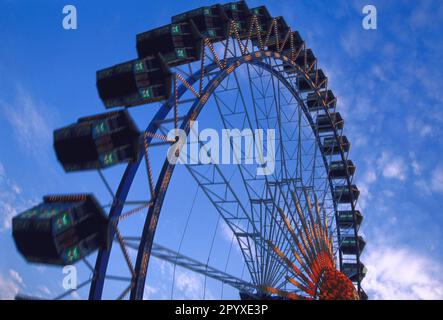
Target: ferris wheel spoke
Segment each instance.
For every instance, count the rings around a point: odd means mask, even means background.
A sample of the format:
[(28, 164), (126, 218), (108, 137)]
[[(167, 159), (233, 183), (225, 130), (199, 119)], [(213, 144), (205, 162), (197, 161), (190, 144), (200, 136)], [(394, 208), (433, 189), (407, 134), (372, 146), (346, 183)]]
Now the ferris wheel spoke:
[(123, 202), (123, 205), (138, 206), (147, 206), (153, 203), (149, 200), (133, 200), (131, 201), (127, 201)]
[[(230, 115), (236, 115), (241, 114), (236, 109), (238, 99), (240, 96), (240, 100), (244, 108), (243, 115), (244, 119), (243, 120), (242, 127), (244, 127), (244, 122), (248, 122), (250, 127), (252, 127), (250, 123), (249, 115), (245, 106), (244, 97), (239, 84), (237, 75), (235, 70), (233, 72), (238, 91), (237, 95), (237, 99), (235, 104), (234, 109), (230, 109), (229, 105), (223, 102), (223, 100), (219, 98), (218, 94), (214, 93), (214, 99), (216, 103), (219, 114), (222, 120), (223, 124), (225, 128), (236, 127), (231, 124), (227, 118)], [(242, 161), (242, 154), (244, 154), (243, 150), (241, 150), (241, 154), (239, 155), (234, 152), (234, 156), (239, 164), (238, 168), (249, 199), (251, 202), (251, 194), (246, 182), (243, 170)], [(248, 238), (247, 241), (249, 249), (252, 246), (255, 257), (260, 256), (257, 251), (262, 249), (258, 249), (256, 243), (251, 244)], [(260, 269), (260, 263), (256, 259), (252, 259), (256, 266), (255, 270), (259, 271), (256, 277), (259, 277), (262, 272)], [(251, 223), (255, 225), (254, 213), (251, 211)], [(228, 112), (222, 112), (222, 105), (225, 106)], [(233, 149), (233, 143), (230, 138), (230, 145), (232, 151)]]
[[(251, 90), (252, 90), (252, 89), (251, 88)], [(253, 100), (254, 102), (254, 99)]]
[[(184, 240), (186, 232), (189, 226), (190, 221), (193, 211), (197, 198), (200, 188), (198, 185), (193, 198), (191, 206), (189, 210), (183, 230), (178, 247), (178, 249), (177, 254), (180, 254), (181, 250)], [(172, 282), (171, 293), (171, 299), (173, 298), (174, 292), (175, 282), (176, 272), (176, 268), (178, 259), (178, 255), (177, 255), (177, 259), (174, 263), (173, 270)]]
[[(191, 72), (185, 71), (182, 67), (178, 66), (175, 66), (174, 69), (179, 72), (187, 76), (188, 79), (198, 80), (198, 78), (194, 76), (195, 75)], [(190, 69), (189, 71), (191, 71)]]
[[(287, 196), (291, 190), (291, 185), (294, 185), (293, 175), (289, 172), (287, 164), (286, 151), (284, 140), (284, 135), (287, 134), (284, 127), (285, 121), (281, 118), (282, 112), (281, 100), (282, 94), (282, 90), (280, 81), (276, 81), (274, 74), (271, 74), (273, 94), (274, 98), (274, 102), (276, 107), (277, 121), (279, 132), (280, 139), (279, 140), (280, 144), (281, 164), (281, 172), (286, 175), (282, 179), (289, 182), (284, 184), (279, 184), (280, 188), (280, 195), (284, 200), (291, 198)], [(284, 201), (283, 205), (285, 210), (292, 211), (290, 203)], [(283, 192), (283, 187), (286, 187), (286, 193)], [(272, 66), (271, 60), (272, 59), (268, 58), (271, 66)], [(301, 127), (301, 123), (297, 123), (298, 127)], [(294, 179), (298, 179), (297, 175)], [(281, 201), (278, 201), (279, 206)]]
[[(269, 267), (270, 260), (269, 259), (269, 248), (263, 248), (262, 251), (262, 256), (261, 258), (267, 260), (262, 262), (263, 263), (266, 270), (265, 273)], [(264, 224), (261, 224), (261, 228), (262, 232), (263, 233), (265, 238), (268, 238), (267, 231), (269, 222), (267, 222), (267, 216), (265, 213), (265, 219)], [(254, 114), (254, 115), (257, 120), (257, 111), (258, 109), (255, 102), (253, 87), (250, 81), (250, 91), (253, 98)], [(265, 189), (269, 189), (269, 183), (267, 177), (265, 177), (266, 182)], [(262, 284), (266, 281), (270, 281), (267, 276), (265, 280), (264, 274), (263, 273), (262, 280)], [(261, 91), (262, 97), (266, 94)], [(274, 201), (271, 194), (271, 201), (274, 202)], [(260, 91), (261, 90), (256, 86), (254, 87)], [(248, 72), (250, 72), (249, 67), (248, 68)], [(270, 219), (270, 220), (272, 224), (272, 219)]]
[[(215, 100), (218, 106), (219, 114), (221, 114), (223, 120), (227, 120), (226, 119), (223, 114), (223, 112), (221, 112), (221, 108), (220, 103), (221, 99), (219, 99), (216, 93), (214, 94)], [(249, 239), (246, 240), (248, 240), (247, 243), (248, 243), (247, 247), (251, 247)], [(226, 125), (227, 121), (225, 121), (225, 127), (229, 127)], [(235, 113), (235, 110), (231, 110), (232, 113)], [(255, 256), (257, 256), (257, 251), (255, 251)], [(226, 107), (228, 105), (226, 104), (225, 104), (222, 102)], [(243, 98), (241, 95), (241, 99), (243, 100)], [(258, 264), (256, 269), (258, 270)], [(226, 87), (225, 90), (228, 90)], [(234, 74), (235, 76), (235, 72), (234, 70)], [(233, 156), (237, 156), (239, 155), (235, 155)], [(237, 235), (238, 236), (239, 236), (238, 232)], [(237, 78), (236, 81), (238, 81)], [(240, 240), (239, 240), (240, 242), (242, 241)], [(238, 99), (238, 96), (237, 97)]]
[(92, 273), (94, 275), (95, 270), (94, 269), (90, 262), (88, 261), (86, 257), (82, 258), (82, 261)]
[[(260, 95), (261, 95), (263, 100), (266, 100), (266, 93), (264, 89), (260, 90), (260, 88), (258, 91)], [(256, 77), (261, 79), (260, 83), (261, 81), (262, 88), (265, 88), (265, 85), (262, 80), (261, 74), (261, 73)], [(270, 127), (269, 121), (269, 117), (265, 117), (267, 127)], [(256, 120), (259, 126), (259, 119), (257, 118), (257, 114), (258, 114), (256, 111)], [(264, 114), (269, 114), (269, 111), (264, 111)], [(251, 88), (252, 95), (254, 95), (254, 93), (252, 87)], [(267, 87), (269, 87), (270, 81), (269, 79)], [(279, 179), (275, 177), (276, 181), (280, 180)], [(256, 105), (256, 110), (259, 109)], [(254, 101), (257, 98), (253, 98)], [(256, 70), (255, 68), (252, 69)], [(257, 86), (254, 87), (257, 88)]]
[[(233, 233), (237, 237), (242, 253), (245, 258), (246, 264), (252, 276), (254, 277), (258, 274), (255, 266), (253, 257), (254, 255), (249, 239), (253, 234), (246, 229), (250, 226), (254, 229), (255, 225), (251, 224), (251, 218), (237, 197), (223, 173), (216, 164), (210, 164), (211, 172), (206, 176), (196, 169), (202, 165), (185, 165), (191, 175), (195, 180)], [(221, 186), (224, 190), (224, 194), (220, 195), (212, 190), (213, 185)], [(200, 179), (204, 176), (204, 182)], [(244, 225), (246, 220), (247, 226)]]
[(104, 278), (111, 280), (119, 281), (124, 282), (131, 282), (132, 280), (132, 278), (130, 277), (126, 277), (114, 275), (106, 275), (106, 277)]
[[(277, 219), (275, 219), (274, 228), (273, 226), (272, 233), (276, 234), (276, 236), (270, 236), (269, 239), (276, 245), (283, 249), (283, 250), (287, 255), (291, 246), (290, 243), (290, 238), (284, 228), (278, 223)], [(271, 264), (270, 269), (270, 279), (274, 279), (273, 285), (280, 279), (284, 270), (278, 260), (274, 259)], [(272, 216), (276, 216), (278, 208), (274, 205)], [(288, 194), (284, 195), (280, 192), (278, 197), (286, 197), (286, 199)], [(281, 203), (280, 199), (277, 199), (276, 203)], [(288, 187), (287, 193), (289, 193), (289, 189)], [(273, 250), (270, 247), (269, 250)]]
[(102, 170), (99, 169), (97, 170), (101, 179), (110, 195), (114, 202), (115, 196), (115, 195), (107, 180), (102, 171)]
[(142, 204), (142, 205), (130, 210), (126, 212), (121, 214), (118, 218), (120, 221), (125, 219), (138, 213), (152, 206), (154, 202), (150, 201)]
[(131, 274), (133, 278), (134, 277), (136, 276), (136, 273), (132, 262), (128, 253), (127, 248), (119, 229), (117, 224), (115, 221), (111, 222), (111, 226), (113, 227), (115, 235), (121, 250), (124, 256), (124, 258)]
[(141, 237), (137, 236), (122, 236), (123, 241), (128, 245), (129, 242), (139, 242), (141, 241)]
[[(254, 180), (255, 181), (257, 180), (255, 175), (249, 174), (249, 170), (239, 161), (240, 163), (239, 167), (243, 182), (244, 185), (250, 199), (251, 205), (254, 201), (251, 196), (251, 190), (255, 189), (248, 187), (248, 181)], [(248, 122), (250, 127), (252, 127), (251, 118), (247, 109), (243, 93), (237, 77), (236, 71), (233, 72), (237, 85), (238, 90), (240, 94), (241, 101), (244, 109), (245, 117), (246, 121)], [(265, 248), (262, 246), (260, 250), (261, 251), (260, 258), (262, 261), (259, 263), (262, 267), (263, 271), (261, 271), (262, 275), (261, 282), (267, 281), (263, 277), (266, 271), (269, 266), (269, 255), (265, 255), (264, 252)], [(219, 110), (219, 114), (220, 114), (225, 125), (225, 128), (229, 128), (228, 123), (226, 119), (227, 114), (221, 111), (221, 105), (220, 100), (215, 94), (215, 100), (217, 104)], [(245, 178), (245, 173), (252, 177), (252, 179)], [(252, 213), (254, 215), (254, 207)], [(263, 261), (263, 259), (267, 259), (267, 261)], [(265, 234), (262, 235), (266, 238)]]
[(231, 286), (240, 290), (245, 290), (250, 291), (256, 288), (255, 285), (227, 273), (219, 270), (205, 263), (199, 261), (182, 254), (174, 251), (161, 245), (154, 243), (152, 249), (152, 255), (157, 258), (175, 265), (182, 267), (186, 269), (205, 276), (219, 281), (223, 283)]

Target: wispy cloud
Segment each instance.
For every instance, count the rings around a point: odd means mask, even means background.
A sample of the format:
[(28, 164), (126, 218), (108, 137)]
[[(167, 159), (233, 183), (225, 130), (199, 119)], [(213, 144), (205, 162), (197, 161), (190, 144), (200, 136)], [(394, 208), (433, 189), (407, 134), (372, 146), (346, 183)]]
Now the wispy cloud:
[(422, 138), (426, 138), (426, 137), (434, 135), (436, 132), (430, 121), (425, 121), (425, 119), (418, 117), (411, 117), (413, 116), (406, 118), (406, 125), (408, 132), (412, 135), (417, 135)]
[(207, 286), (205, 291), (205, 287), (204, 276), (201, 275), (178, 266), (175, 269), (175, 276), (174, 273), (174, 267), (172, 263), (157, 259), (153, 259), (152, 262), (151, 270), (157, 270), (155, 279), (151, 279), (150, 285), (145, 285), (144, 299), (171, 299), (172, 285), (172, 280), (174, 280), (173, 299), (182, 299), (189, 300), (204, 299), (214, 299), (214, 296)]
[(159, 288), (148, 285), (145, 285), (144, 293), (143, 295), (143, 299), (146, 300), (154, 299), (156, 294), (158, 293), (159, 289)]
[(17, 215), (17, 212), (15, 208), (9, 203), (2, 200), (0, 200), (0, 231), (3, 231), (11, 228), (12, 222), (12, 218)]
[[(432, 172), (426, 174), (422, 174), (419, 179), (415, 181), (415, 185), (418, 187), (421, 192), (428, 196), (434, 194), (438, 194), (443, 195), (443, 166), (439, 165), (430, 171)], [(421, 166), (419, 166), (420, 172), (421, 174)]]
[[(176, 274), (176, 278), (175, 283), (176, 287), (179, 291), (179, 297), (181, 298), (194, 300), (203, 298), (204, 288), (204, 281), (202, 280), (202, 276), (190, 271), (179, 270)], [(206, 298), (211, 300), (212, 295), (206, 289)]]
[(407, 174), (408, 169), (405, 160), (401, 156), (397, 156), (392, 154), (388, 152), (383, 152), (381, 156), (377, 162), (378, 168), (382, 173), (384, 177), (397, 179), (402, 181), (406, 180)]
[(241, 249), (239, 244), (235, 237), (234, 233), (225, 221), (221, 221), (220, 226), (221, 233), (222, 237), (226, 242), (231, 243), (233, 244), (235, 249), (239, 252), (241, 252)]
[(431, 182), (430, 185), (431, 191), (438, 193), (443, 194), (443, 167), (436, 167), (432, 172)]
[(8, 176), (5, 168), (0, 161), (0, 232), (10, 229), (12, 222), (12, 218), (17, 215), (19, 211), (31, 206), (36, 202), (27, 200), (23, 197), (21, 188), (11, 179)]
[(374, 169), (370, 168), (369, 167), (358, 179), (358, 184), (361, 195), (360, 201), (358, 202), (361, 209), (365, 209), (370, 201), (374, 198), (373, 197), (371, 190), (371, 186), (377, 181), (377, 175)]
[(443, 299), (443, 279), (441, 276), (443, 269), (441, 265), (436, 261), (412, 250), (403, 246), (392, 247), (382, 246), (372, 246), (365, 258), (365, 263), (368, 269), (368, 272), (362, 285), (372, 299), (382, 299), (386, 300), (395, 299)]
[(340, 39), (340, 43), (345, 52), (352, 58), (358, 58), (365, 53), (370, 50), (374, 48), (374, 43), (365, 31), (360, 28), (356, 28), (354, 24), (348, 28), (342, 35)]
[(12, 186), (13, 185), (6, 175), (6, 171), (2, 163), (0, 161), (0, 231), (11, 228), (12, 217), (16, 215), (17, 211), (11, 203), (15, 201), (16, 195)]
[(5, 117), (12, 128), (17, 143), (28, 153), (35, 156), (40, 156), (45, 152), (50, 149), (52, 138), (51, 128), (48, 123), (54, 118), (54, 112), (43, 103), (35, 100), (32, 97), (24, 88), (18, 87), (14, 101), (8, 102), (0, 100), (0, 111)]
[(41, 285), (39, 287), (38, 285), (38, 290), (44, 294), (46, 296), (50, 296), (52, 293), (50, 289), (47, 286)]
[(4, 275), (0, 272), (0, 300), (12, 300), (16, 296), (19, 291), (20, 285), (23, 285), (23, 281), (22, 278), (16, 270), (10, 269), (8, 275)]
[(10, 269), (9, 272), (9, 274), (12, 280), (16, 282), (16, 283), (21, 285), (22, 283), (23, 285), (23, 280), (19, 273), (16, 271), (12, 269)]

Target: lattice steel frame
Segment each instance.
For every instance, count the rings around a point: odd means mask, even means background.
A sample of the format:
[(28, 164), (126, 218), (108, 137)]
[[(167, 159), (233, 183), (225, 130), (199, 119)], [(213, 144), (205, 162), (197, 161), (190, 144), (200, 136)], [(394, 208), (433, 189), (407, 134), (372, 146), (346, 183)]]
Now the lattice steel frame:
[[(282, 72), (270, 66), (262, 61), (270, 57), (281, 62), (285, 66), (294, 70), (297, 74), (304, 75), (307, 81), (311, 83), (314, 92), (320, 97), (320, 90), (310, 81), (308, 73), (295, 64), (287, 57), (275, 52), (260, 50), (252, 53), (242, 52), (242, 56), (223, 59), (224, 67), (218, 60), (204, 67), (204, 73), (201, 69), (186, 79), (180, 75), (176, 78), (183, 83), (176, 87), (173, 97), (162, 105), (145, 131), (145, 145), (141, 146), (140, 151), (142, 155), (146, 155), (147, 147), (156, 143), (152, 141), (159, 128), (158, 123), (166, 120), (169, 113), (173, 108), (177, 125), (178, 124), (176, 108), (178, 98), (182, 96), (189, 90), (195, 94), (196, 98), (188, 113), (183, 119), (181, 127), (189, 134), (189, 123), (197, 118), (208, 99), (225, 77), (242, 64), (250, 64), (268, 71), (298, 98), (300, 104), (313, 130), (315, 130), (315, 124), (310, 113), (305, 106), (291, 80), (284, 76)], [(175, 166), (166, 160), (155, 185), (150, 183), (153, 198), (151, 200), (152, 204), (149, 208), (142, 235), (133, 276), (129, 288), (131, 292), (130, 299), (142, 299), (149, 260), (151, 253), (155, 232), (161, 210), (168, 186)], [(122, 212), (128, 193), (142, 158), (141, 156), (139, 161), (128, 165), (125, 171), (115, 196), (109, 215), (110, 219), (117, 221)], [(106, 271), (110, 256), (110, 249), (108, 250), (101, 250), (98, 254), (91, 284), (89, 299), (100, 299), (103, 292), (103, 287), (106, 277)], [(202, 77), (214, 71), (216, 75), (204, 88), (200, 87), (200, 93), (191, 87), (198, 81), (203, 82)], [(348, 171), (345, 181), (348, 188), (352, 186), (352, 178)], [(340, 143), (340, 155), (343, 162), (348, 158)], [(334, 126), (330, 112), (323, 100), (325, 113)], [(338, 143), (341, 132), (334, 127), (333, 135)], [(322, 154), (326, 171), (328, 167), (327, 155)], [(334, 182), (330, 177), (329, 182), (331, 193), (333, 192)], [(355, 203), (354, 198), (351, 202), (351, 210), (355, 212)], [(358, 231), (354, 222), (354, 235), (357, 236)], [(321, 144), (320, 138), (317, 134), (317, 144)], [(111, 236), (115, 236), (115, 230), (110, 230)], [(342, 255), (340, 251), (340, 266), (342, 262)], [(359, 254), (357, 254), (357, 264), (359, 264)]]

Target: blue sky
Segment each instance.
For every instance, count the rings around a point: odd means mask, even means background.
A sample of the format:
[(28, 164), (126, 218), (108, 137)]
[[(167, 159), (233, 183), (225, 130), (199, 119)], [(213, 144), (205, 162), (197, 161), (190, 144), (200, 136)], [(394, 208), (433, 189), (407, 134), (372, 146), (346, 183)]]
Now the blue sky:
[[(363, 286), (372, 299), (406, 298), (419, 299), (443, 298), (443, 216), (441, 210), (443, 195), (443, 144), (442, 138), (443, 116), (443, 38), (443, 4), (439, 1), (322, 1), (282, 0), (278, 1), (248, 1), (250, 7), (266, 4), (273, 16), (283, 15), (288, 23), (299, 32), (313, 50), (330, 79), (329, 84), (338, 98), (338, 108), (345, 120), (345, 131), (352, 143), (351, 158), (357, 166), (356, 183), (362, 192), (359, 203), (365, 218), (362, 231), (368, 243), (363, 258), (369, 271)], [(102, 112), (103, 108), (95, 88), (95, 70), (135, 57), (135, 34), (169, 22), (170, 16), (212, 2), (208, 1), (144, 1), (108, 2), (71, 1), (78, 9), (78, 30), (65, 31), (62, 27), (62, 1), (41, 1), (38, 6), (31, 1), (0, 1), (0, 141), (0, 298), (10, 298), (18, 291), (47, 297), (61, 291), (60, 284), (63, 274), (53, 268), (30, 266), (16, 252), (11, 238), (10, 221), (13, 216), (37, 202), (47, 193), (94, 190), (99, 198), (106, 199), (107, 195), (97, 176), (91, 173), (66, 175), (56, 160), (52, 147), (52, 130), (75, 121), (80, 116)], [(179, 282), (178, 295), (188, 298), (198, 297), (202, 288), (202, 278), (182, 271), (178, 273)], [(378, 12), (378, 30), (364, 30), (361, 25), (363, 15), (361, 11), (365, 4), (374, 4)], [(172, 270), (157, 260), (159, 275), (148, 289), (152, 297), (165, 297), (157, 281)], [(180, 222), (165, 213), (160, 224), (159, 238), (163, 234), (161, 225), (181, 230)], [(140, 124), (146, 123), (155, 110), (154, 104), (138, 118)], [(189, 208), (196, 189), (188, 192), (179, 205)], [(120, 172), (116, 169), (108, 174), (111, 184), (115, 186)], [(171, 203), (171, 212), (181, 206)], [(216, 293), (216, 283), (209, 286)]]

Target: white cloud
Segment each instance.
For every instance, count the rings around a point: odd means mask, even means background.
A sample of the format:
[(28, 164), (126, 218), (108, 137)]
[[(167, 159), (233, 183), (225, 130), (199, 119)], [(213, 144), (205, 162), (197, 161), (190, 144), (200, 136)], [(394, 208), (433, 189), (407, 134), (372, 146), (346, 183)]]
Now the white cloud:
[(383, 175), (386, 177), (391, 178), (395, 178), (400, 180), (404, 180), (407, 178), (404, 174), (404, 170), (403, 163), (401, 159), (395, 159), (390, 163), (386, 164), (383, 170)]
[(231, 242), (234, 238), (234, 234), (230, 227), (228, 225), (225, 221), (221, 221), (221, 222), (220, 226), (222, 235), (225, 241)]
[(175, 280), (175, 287), (180, 291), (180, 295), (185, 299), (190, 299), (194, 300), (203, 298), (204, 284), (202, 280), (202, 276), (190, 271), (177, 270)]
[(371, 189), (371, 185), (375, 183), (377, 180), (377, 175), (374, 169), (371, 168), (371, 164), (370, 161), (368, 167), (370, 168), (366, 170), (361, 177), (362, 178), (358, 177), (358, 187), (360, 191), (361, 195), (361, 197), (359, 197), (359, 203), (358, 201), (359, 207), (364, 210), (367, 206), (369, 202), (370, 203), (373, 197), (373, 196), (370, 190)]
[[(47, 108), (44, 104), (34, 101), (24, 88), (18, 87), (14, 101), (8, 102), (0, 100), (0, 113), (7, 121), (10, 125), (12, 129), (16, 143), (28, 153), (39, 159), (46, 155), (52, 144), (52, 135), (48, 120), (55, 119), (54, 111)], [(9, 177), (4, 165), (0, 162), (0, 232), (11, 228), (12, 218), (20, 212), (35, 204), (35, 201), (30, 201), (22, 196), (22, 188)]]
[(441, 266), (432, 259), (417, 253), (405, 247), (395, 247), (377, 246), (375, 250), (368, 250), (369, 252), (364, 259), (368, 272), (362, 284), (363, 287), (371, 299), (381, 299), (385, 300), (398, 299), (443, 299), (443, 279), (441, 276), (443, 270)]
[(402, 181), (406, 180), (407, 167), (404, 159), (400, 156), (395, 156), (387, 152), (383, 152), (381, 156), (377, 162), (378, 168), (382, 173), (384, 177), (397, 179)]
[[(231, 242), (233, 246), (237, 253), (241, 253), (242, 251), (239, 243), (232, 230), (224, 220), (222, 220), (220, 224), (221, 234), (223, 239), (227, 242), (231, 244)], [(240, 226), (246, 230), (246, 229), (240, 222), (239, 225)]]
[(33, 205), (33, 202), (27, 201), (21, 196), (21, 189), (15, 182), (8, 178), (5, 168), (1, 162), (0, 164), (0, 232), (10, 229), (12, 224), (12, 218), (17, 215), (19, 211), (26, 209), (28, 207)]
[(377, 178), (376, 174), (374, 170), (370, 170), (366, 171), (366, 172), (364, 176), (364, 179), (366, 182), (371, 184), (375, 182)]
[(422, 163), (418, 161), (415, 151), (410, 151), (409, 154), (409, 161), (414, 175), (421, 177), (422, 175), (423, 167)]
[(12, 300), (16, 296), (19, 291), (19, 286), (24, 283), (23, 282), (21, 276), (15, 271), (11, 269), (8, 276), (4, 276), (4, 275), (0, 273), (0, 300)]
[(359, 204), (360, 209), (364, 210), (373, 198), (372, 194), (370, 191), (370, 186), (367, 184), (362, 182), (361, 184), (360, 182), (358, 186), (361, 196), (359, 199), (358, 206)]
[(388, 79), (384, 68), (381, 66), (377, 64), (374, 64), (371, 70), (373, 75), (378, 79), (386, 82), (390, 80)]
[(39, 290), (46, 295), (49, 296), (51, 295), (51, 290), (46, 286), (40, 285), (42, 286), (38, 286), (38, 290)]
[(422, 66), (416, 70), (417, 74), (417, 78), (423, 87), (426, 94), (429, 97), (436, 100), (439, 103), (443, 103), (443, 95), (441, 89), (439, 85), (443, 78), (443, 74), (440, 68), (433, 68)]
[(443, 194), (443, 167), (438, 167), (432, 171), (431, 183), (430, 184), (431, 191)]
[(443, 7), (438, 0), (435, 2), (431, 1), (423, 1), (416, 6), (412, 11), (408, 21), (409, 26), (413, 29), (419, 30), (424, 29), (427, 31), (432, 30), (436, 30), (439, 23), (443, 17)]
[(4, 164), (0, 163), (0, 179), (1, 179), (3, 178), (5, 174), (5, 170), (3, 165)]
[(190, 300), (202, 299), (205, 295), (205, 299), (214, 299), (214, 296), (207, 286), (205, 291), (205, 285), (204, 276), (179, 266), (175, 267), (175, 277), (174, 274), (174, 265), (163, 260), (157, 259), (153, 259), (152, 262), (151, 270), (158, 270), (156, 277), (150, 279), (150, 285), (145, 285), (144, 299), (171, 299), (172, 281), (174, 279), (173, 299)]
[(75, 300), (82, 300), (82, 299), (81, 297), (77, 291), (73, 291), (71, 294), (71, 297)]
[(17, 211), (16, 210), (11, 204), (4, 201), (0, 200), (0, 231), (2, 231), (10, 229), (12, 225), (12, 218), (17, 215)]
[(413, 169), (414, 174), (419, 175), (420, 175), (420, 174), (422, 170), (422, 168), (420, 164), (415, 160), (413, 160), (411, 164), (411, 165)]
[(19, 273), (16, 271), (12, 269), (10, 269), (9, 272), (9, 274), (13, 281), (14, 281), (18, 284), (23, 284), (23, 280)]
[(409, 133), (414, 137), (418, 136), (422, 138), (425, 138), (431, 136), (435, 134), (435, 128), (429, 124), (431, 122), (426, 119), (415, 116), (413, 117), (408, 117), (406, 120), (406, 126)]
[(374, 43), (371, 38), (367, 36), (363, 29), (357, 28), (353, 27), (355, 26), (350, 26), (342, 30), (344, 30), (340, 38), (340, 42), (341, 46), (346, 53), (352, 58), (357, 58), (359, 57), (368, 51), (374, 48)]
[(38, 103), (32, 99), (30, 95), (24, 89), (19, 87), (16, 96), (14, 103), (8, 103), (0, 100), (0, 108), (5, 117), (13, 129), (14, 135), (19, 145), (25, 149), (29, 153), (35, 156), (40, 156), (42, 152), (47, 150), (51, 147), (52, 135), (51, 130), (48, 124), (48, 119), (53, 118), (53, 111), (49, 112), (47, 107), (43, 103)]
[[(202, 299), (205, 295), (205, 299), (215, 299), (207, 286), (205, 291), (204, 276), (188, 270), (184, 269), (181, 267), (176, 267), (175, 273), (174, 290), (174, 299), (189, 299), (193, 300)], [(172, 275), (173, 271), (173, 267), (170, 263), (165, 263), (164, 267), (169, 270), (169, 275)]]
[(144, 300), (148, 300), (153, 299), (158, 292), (159, 290), (159, 288), (147, 285), (145, 285), (145, 287), (143, 297)]
[[(432, 195), (434, 193), (443, 194), (443, 166), (438, 166), (431, 171), (429, 176), (425, 176), (421, 175), (421, 178), (415, 181), (415, 184), (421, 192), (428, 196)], [(419, 172), (422, 172), (422, 168), (423, 167), (419, 166)]]

